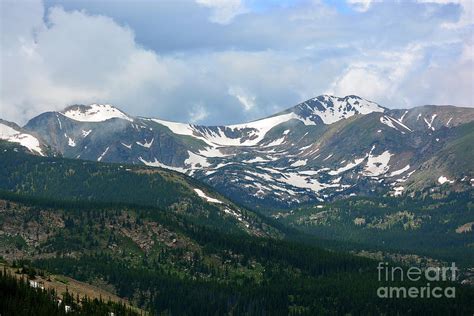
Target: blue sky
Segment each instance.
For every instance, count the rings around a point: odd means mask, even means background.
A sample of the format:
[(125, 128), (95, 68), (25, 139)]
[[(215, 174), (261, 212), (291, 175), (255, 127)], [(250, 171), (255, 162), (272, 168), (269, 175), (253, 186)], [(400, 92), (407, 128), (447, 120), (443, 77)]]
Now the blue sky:
[(262, 1), (254, 0), (180, 0), (176, 1), (126, 0), (117, 1), (101, 0), (1, 0), (1, 24), (0, 117), (21, 123), (44, 111), (61, 109), (72, 103), (111, 103), (131, 114), (206, 124), (229, 124), (251, 120), (269, 115), (320, 94), (348, 95), (355, 94), (392, 108), (410, 107), (427, 104), (450, 104), (474, 107), (473, 20), (473, 2), (469, 0), (415, 0), (411, 1), (333, 0)]

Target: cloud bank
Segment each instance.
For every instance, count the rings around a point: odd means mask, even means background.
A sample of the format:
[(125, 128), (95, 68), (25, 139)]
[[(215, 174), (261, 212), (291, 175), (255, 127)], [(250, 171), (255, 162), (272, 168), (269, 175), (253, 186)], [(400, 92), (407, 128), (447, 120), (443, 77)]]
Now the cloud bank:
[(428, 0), (395, 2), (367, 1), (330, 2), (318, 1), (294, 1), (273, 5), (269, 2), (204, 0), (171, 2), (119, 2), (113, 6), (107, 1), (72, 1), (64, 2), (31, 0), (25, 1), (3, 0), (1, 6), (0, 117), (21, 123), (44, 111), (61, 109), (70, 104), (111, 103), (133, 115), (154, 116), (172, 120), (211, 124), (226, 124), (246, 121), (269, 115), (309, 98), (325, 93), (339, 95), (356, 94), (389, 107), (408, 107), (426, 104), (448, 104), (474, 106), (473, 20), (471, 1)]

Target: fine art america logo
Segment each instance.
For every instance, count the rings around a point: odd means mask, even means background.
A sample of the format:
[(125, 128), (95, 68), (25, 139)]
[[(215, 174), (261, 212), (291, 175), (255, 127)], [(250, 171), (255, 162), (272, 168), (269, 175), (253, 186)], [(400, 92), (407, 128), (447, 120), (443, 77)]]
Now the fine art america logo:
[[(453, 281), (457, 280), (457, 273), (458, 269), (454, 262), (448, 267), (428, 267), (424, 270), (418, 267), (411, 267), (389, 266), (388, 262), (379, 262), (377, 269), (378, 271), (378, 281), (388, 285), (386, 286), (380, 286), (377, 290), (377, 296), (381, 298), (439, 298), (443, 297), (448, 298), (455, 298), (455, 286), (440, 286), (439, 282), (446, 281)], [(390, 286), (390, 283), (399, 283), (403, 281), (403, 286)], [(413, 286), (409, 286), (409, 282), (414, 282)], [(429, 282), (436, 282), (435, 286)]]

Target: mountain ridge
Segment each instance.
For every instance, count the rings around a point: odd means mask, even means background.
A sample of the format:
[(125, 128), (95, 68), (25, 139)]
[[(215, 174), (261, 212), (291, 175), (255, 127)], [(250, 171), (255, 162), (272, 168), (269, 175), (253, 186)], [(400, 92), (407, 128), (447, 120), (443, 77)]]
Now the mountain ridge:
[[(436, 185), (451, 184), (465, 190), (471, 188), (472, 168), (463, 173), (452, 166), (438, 170), (440, 174), (419, 172), (419, 168), (457, 137), (462, 137), (454, 130), (474, 120), (474, 109), (449, 106), (425, 106), (408, 109), (390, 109), (356, 96), (336, 97), (323, 95), (298, 104), (274, 115), (247, 123), (217, 126), (208, 126), (167, 121), (155, 118), (133, 117), (110, 105), (71, 106), (60, 112), (46, 112), (30, 120), (25, 126), (25, 130), (39, 136), (47, 144), (66, 157), (98, 161), (138, 164), (171, 169), (190, 175), (207, 183), (226, 196), (252, 207), (286, 207), (296, 204), (326, 201), (356, 195), (389, 194), (393, 195), (412, 194)], [(424, 174), (423, 179), (411, 176), (415, 173)], [(436, 181), (441, 177), (457, 183)], [(466, 158), (455, 156), (452, 161)]]
[(15, 123), (4, 120), (0, 118), (0, 140), (8, 141), (8, 142), (20, 144), (22, 147), (26, 148), (29, 152), (43, 156), (47, 155), (48, 150), (41, 140), (35, 136), (29, 133)]

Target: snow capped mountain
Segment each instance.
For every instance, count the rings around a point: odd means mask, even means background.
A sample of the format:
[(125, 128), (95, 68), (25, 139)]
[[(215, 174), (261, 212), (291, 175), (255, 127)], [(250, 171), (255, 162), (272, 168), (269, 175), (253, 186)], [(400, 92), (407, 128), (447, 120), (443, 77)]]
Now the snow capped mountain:
[(42, 144), (39, 139), (34, 136), (23, 131), (20, 127), (13, 123), (8, 122), (0, 119), (0, 140), (5, 140), (13, 143), (17, 143), (26, 148), (33, 153), (43, 156), (45, 155), (44, 149)]
[(59, 112), (63, 115), (71, 119), (82, 122), (102, 122), (114, 118), (124, 119), (126, 120), (133, 121), (133, 119), (127, 116), (127, 115), (111, 105), (107, 104), (92, 104), (87, 106), (81, 105), (74, 105), (67, 108), (62, 112)]
[(266, 133), (274, 127), (293, 119), (301, 119), (293, 113), (288, 113), (248, 123), (225, 126), (204, 126), (185, 124), (154, 119), (152, 120), (167, 127), (175, 133), (175, 134), (191, 136), (204, 141), (211, 146), (223, 147), (228, 146), (255, 146), (265, 137)]
[(300, 121), (305, 125), (330, 124), (357, 114), (368, 114), (374, 112), (384, 112), (384, 108), (375, 103), (356, 96), (349, 96), (342, 98), (324, 95), (307, 101), (276, 115), (262, 119), (247, 123), (224, 126), (202, 126), (166, 121), (158, 119), (153, 119), (153, 121), (166, 126), (176, 134), (191, 136), (204, 141), (211, 146), (254, 146), (260, 143), (271, 129), (279, 125), (293, 120)]
[[(397, 195), (409, 193), (410, 189), (440, 184), (438, 178), (442, 175), (455, 182), (444, 182), (443, 185), (470, 187), (470, 183), (464, 183), (460, 179), (472, 179), (474, 167), (469, 164), (460, 169), (464, 156), (450, 154), (449, 146), (473, 129), (474, 109), (440, 106), (427, 106), (405, 110), (389, 110), (375, 103), (356, 96), (338, 97), (324, 95), (306, 101), (270, 117), (247, 123), (224, 126), (206, 126), (172, 122), (154, 118), (132, 117), (110, 105), (71, 106), (62, 112), (47, 112), (31, 120), (24, 128), (40, 136), (49, 145), (67, 157), (97, 161), (139, 164), (170, 169), (187, 174), (206, 182), (228, 197), (250, 206), (286, 207), (294, 204), (330, 200), (340, 197), (356, 195), (387, 194)], [(448, 155), (446, 159), (432, 160), (442, 154)]]
[(368, 114), (374, 112), (384, 112), (386, 109), (375, 103), (356, 96), (337, 97), (326, 95), (322, 95), (299, 104), (293, 108), (288, 110), (294, 113), (307, 125), (314, 125), (321, 122), (325, 124), (332, 124), (343, 119), (346, 119), (358, 114)]

